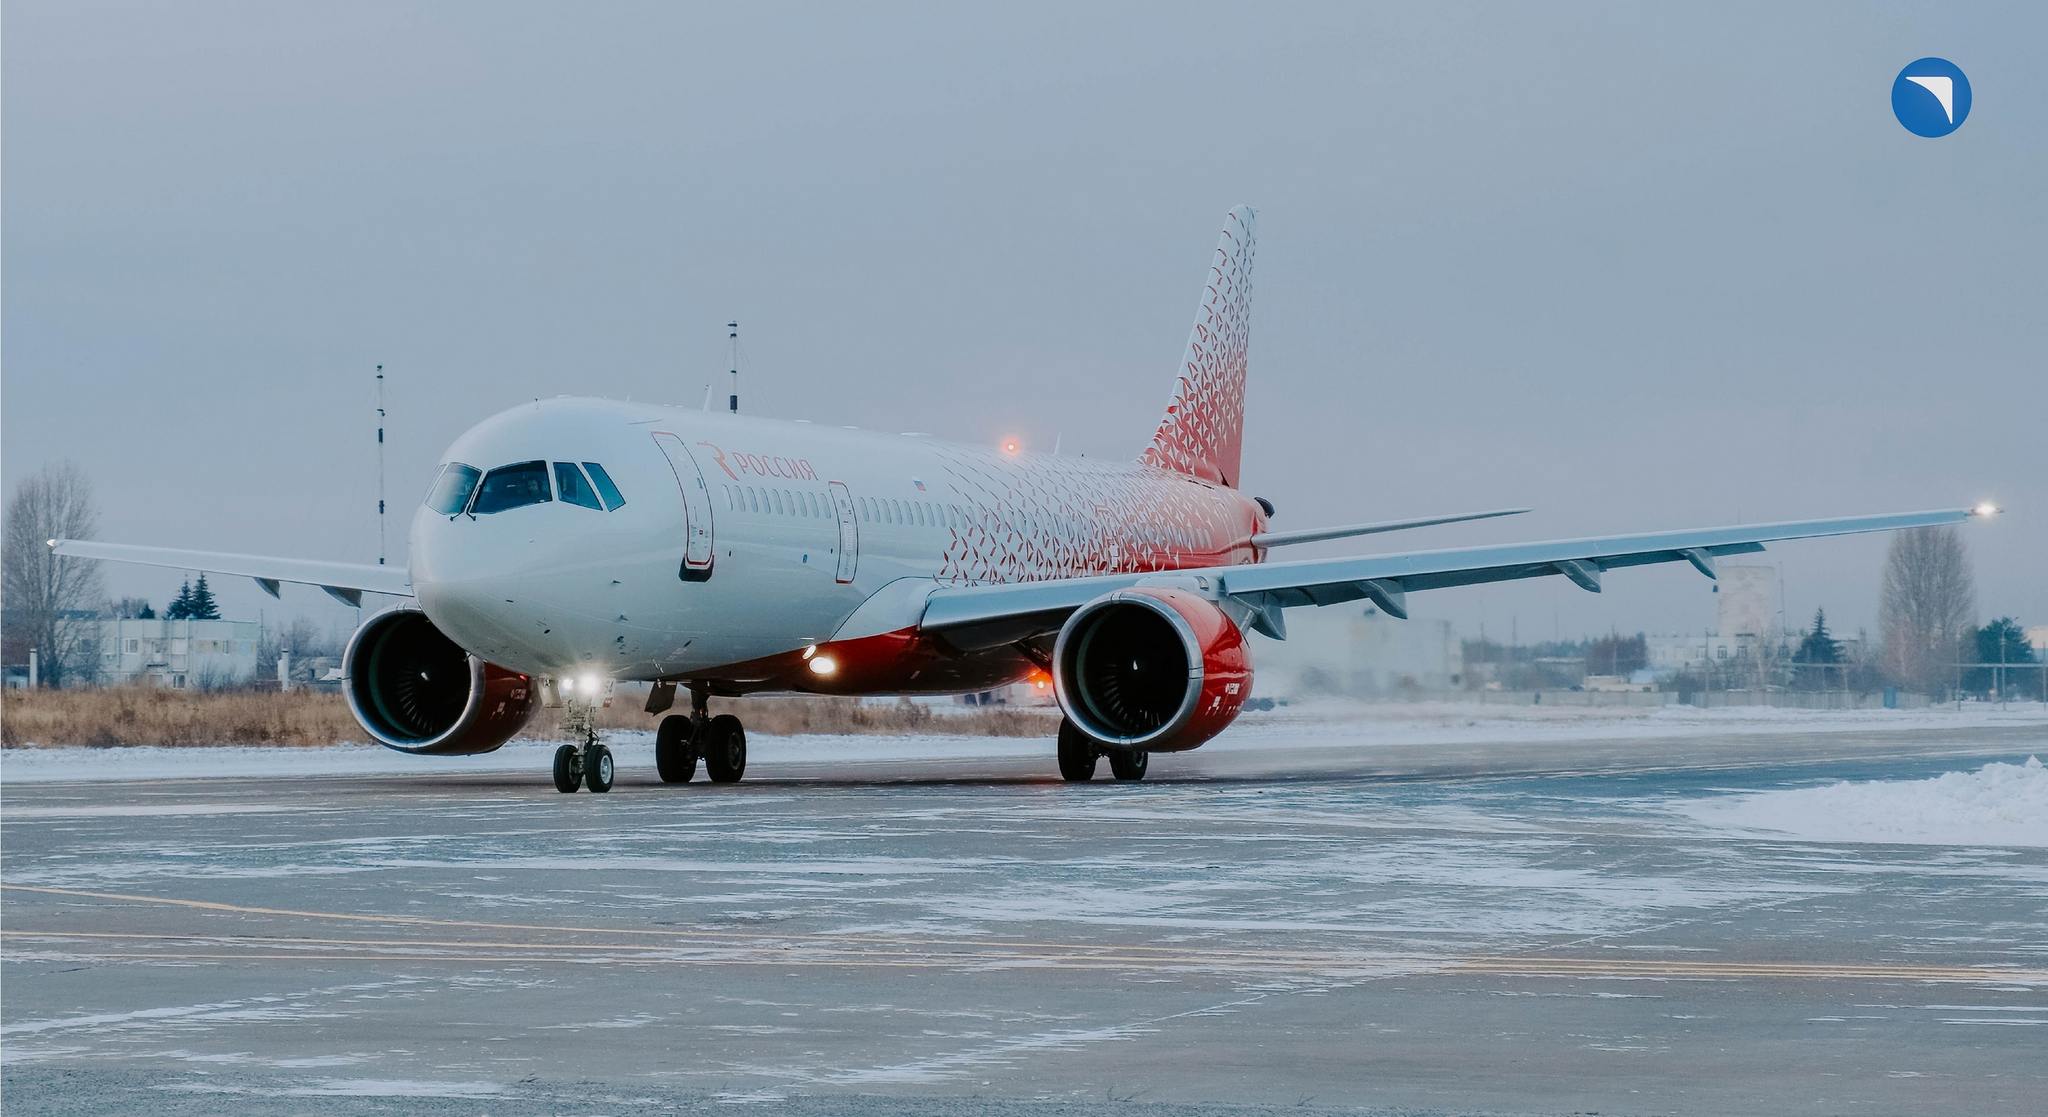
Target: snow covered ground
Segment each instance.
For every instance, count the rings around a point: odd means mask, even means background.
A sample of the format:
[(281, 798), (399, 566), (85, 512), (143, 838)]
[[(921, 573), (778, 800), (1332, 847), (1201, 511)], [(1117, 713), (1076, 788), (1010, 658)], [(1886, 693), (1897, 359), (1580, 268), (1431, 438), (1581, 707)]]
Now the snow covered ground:
[(1839, 781), (1824, 786), (1741, 793), (1680, 803), (1673, 808), (1696, 821), (1749, 836), (1782, 834), (1813, 841), (1829, 842), (2048, 847), (2048, 768), (2032, 756), (2024, 764), (1990, 763), (1974, 772), (1959, 771), (1924, 780)]
[[(1342, 748), (1481, 743), (1536, 744), (1563, 741), (1658, 739), (1729, 735), (2048, 726), (2048, 707), (2033, 703), (2005, 708), (1971, 703), (1962, 709), (1824, 711), (1751, 707), (1584, 708), (1431, 703), (1369, 704), (1329, 701), (1246, 715), (1223, 736), (1203, 746), (1204, 753), (1285, 748)], [(308, 748), (11, 748), (0, 755), (0, 783), (101, 780), (412, 774), (547, 770), (556, 743), (517, 741), (494, 753), (464, 757), (421, 757), (367, 745)], [(939, 734), (919, 735), (749, 735), (750, 764), (1050, 758), (1050, 740)], [(653, 766), (653, 733), (620, 731), (607, 736), (622, 766)]]

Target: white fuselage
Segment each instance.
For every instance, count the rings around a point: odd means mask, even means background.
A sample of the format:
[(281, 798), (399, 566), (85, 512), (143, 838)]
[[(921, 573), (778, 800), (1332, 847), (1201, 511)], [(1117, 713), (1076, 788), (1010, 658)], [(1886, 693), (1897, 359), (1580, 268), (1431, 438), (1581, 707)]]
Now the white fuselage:
[[(1235, 490), (1143, 465), (1066, 456), (1012, 454), (924, 438), (620, 401), (562, 398), (514, 407), (479, 424), (450, 446), (443, 463), (465, 463), (484, 474), (520, 462), (547, 462), (552, 483), (532, 502), (494, 512), (418, 510), (412, 527), (410, 567), (418, 602), (438, 628), (477, 656), (517, 671), (544, 676), (597, 674), (616, 679), (748, 677), (741, 665), (916, 624), (911, 589), (1258, 561), (1249, 537), (1265, 526), (1258, 506)], [(609, 510), (572, 502), (579, 463), (598, 463), (624, 500)], [(871, 674), (861, 690), (910, 691), (948, 685), (906, 677), (878, 684)]]

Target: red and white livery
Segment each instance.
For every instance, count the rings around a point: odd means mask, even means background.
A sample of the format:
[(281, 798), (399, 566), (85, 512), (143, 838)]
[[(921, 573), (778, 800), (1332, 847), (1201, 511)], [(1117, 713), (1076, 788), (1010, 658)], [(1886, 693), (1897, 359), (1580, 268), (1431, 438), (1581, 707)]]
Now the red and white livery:
[[(661, 715), (682, 691), (692, 710), (661, 722), (656, 754), (663, 779), (689, 780), (701, 758), (713, 780), (738, 780), (745, 769), (745, 733), (736, 716), (708, 717), (707, 698), (772, 691), (844, 695), (959, 694), (1049, 674), (1064, 715), (1057, 760), (1065, 779), (1089, 780), (1105, 755), (1119, 779), (1143, 778), (1150, 753), (1193, 749), (1228, 728), (1253, 687), (1247, 629), (1284, 639), (1284, 608), (1368, 599), (1400, 618), (1409, 592), (1555, 574), (1597, 593), (1606, 569), (1685, 561), (1712, 578), (1716, 557), (1758, 551), (1769, 541), (1960, 522), (1967, 509), (1293, 562), (1267, 562), (1271, 550), (1291, 544), (1515, 513), (1518, 509), (1284, 532), (1271, 531), (1272, 504), (1239, 491), (1255, 218), (1245, 206), (1229, 212), (1165, 413), (1143, 454), (1129, 462), (997, 450), (924, 438), (632, 402), (567, 397), (521, 405), (486, 419), (449, 446), (436, 482), (413, 519), (407, 567), (367, 566), (58, 540), (57, 553), (251, 576), (273, 594), (282, 581), (313, 584), (354, 603), (367, 591), (401, 599), (366, 622), (351, 640), (343, 665), (350, 705), (367, 733), (392, 748), (418, 753), (485, 753), (510, 740), (540, 703), (587, 710), (623, 679), (653, 682), (648, 711)], [(557, 786), (607, 790), (613, 777), (610, 754), (592, 732), (556, 757)]]

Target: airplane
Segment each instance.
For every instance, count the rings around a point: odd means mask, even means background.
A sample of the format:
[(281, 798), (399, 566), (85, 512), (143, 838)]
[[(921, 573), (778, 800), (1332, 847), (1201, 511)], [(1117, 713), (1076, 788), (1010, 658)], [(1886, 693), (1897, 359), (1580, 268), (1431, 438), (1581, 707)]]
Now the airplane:
[(1056, 765), (1066, 781), (1090, 781), (1105, 757), (1116, 780), (1143, 779), (1152, 753), (1192, 750), (1226, 730), (1251, 694), (1247, 631), (1285, 639), (1284, 609), (1365, 600), (1403, 620), (1410, 592), (1554, 575), (1597, 593), (1607, 570), (1684, 562), (1713, 579), (1716, 560), (1779, 541), (1950, 524), (1997, 511), (1990, 506), (1296, 561), (1268, 561), (1287, 545), (1517, 514), (1513, 509), (1291, 531), (1273, 530), (1274, 503), (1239, 490), (1255, 213), (1244, 205), (1229, 211), (1163, 418), (1137, 460), (1113, 461), (741, 415), (644, 402), (568, 397), (524, 403), (487, 418), (454, 441), (412, 522), (407, 566), (375, 566), (51, 539), (56, 554), (252, 577), (274, 597), (284, 581), (315, 586), (352, 605), (368, 592), (402, 599), (367, 619), (347, 642), (342, 671), (349, 709), (373, 740), (416, 754), (484, 754), (512, 739), (539, 706), (562, 707), (580, 739), (557, 749), (553, 776), (560, 792), (610, 790), (615, 762), (589, 719), (621, 680), (651, 683), (646, 712), (664, 715), (685, 690), (691, 712), (666, 715), (655, 734), (660, 779), (687, 783), (701, 759), (712, 782), (740, 781), (748, 759), (744, 726), (735, 714), (709, 715), (708, 699), (774, 691), (849, 696), (958, 694), (1049, 676), (1060, 711)]

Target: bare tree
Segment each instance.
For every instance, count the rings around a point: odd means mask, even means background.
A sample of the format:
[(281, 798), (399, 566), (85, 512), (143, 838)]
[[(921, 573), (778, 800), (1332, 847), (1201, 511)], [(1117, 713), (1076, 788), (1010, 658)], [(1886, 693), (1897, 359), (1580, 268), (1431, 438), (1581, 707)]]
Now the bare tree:
[(1964, 541), (1955, 527), (1926, 527), (1897, 533), (1891, 545), (1884, 570), (1880, 617), (1886, 674), (1895, 681), (1929, 695), (1945, 692), (1953, 682), (1953, 668), (1961, 639), (1974, 621), (1975, 606), (1973, 578)]
[(91, 614), (105, 594), (98, 561), (56, 556), (45, 541), (58, 538), (89, 539), (96, 534), (97, 518), (91, 481), (79, 463), (67, 461), (48, 465), (18, 483), (8, 502), (0, 542), (0, 593), (4, 593), (9, 620), (18, 640), (37, 650), (41, 675), (53, 687), (78, 679), (90, 681), (97, 666), (97, 622)]

